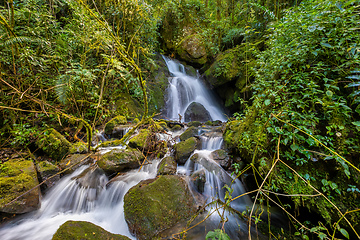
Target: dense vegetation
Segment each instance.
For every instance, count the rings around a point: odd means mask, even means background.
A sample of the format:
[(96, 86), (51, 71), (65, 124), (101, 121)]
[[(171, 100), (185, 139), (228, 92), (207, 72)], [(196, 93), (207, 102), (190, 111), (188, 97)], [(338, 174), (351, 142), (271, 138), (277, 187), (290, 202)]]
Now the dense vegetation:
[[(156, 51), (177, 57), (201, 69), (209, 83), (217, 92), (234, 115), (227, 124), (225, 138), (229, 149), (252, 169), (257, 184), (253, 189), (259, 189), (256, 199), (273, 206), (278, 204), (288, 215), (293, 224), (288, 234), (303, 239), (316, 238), (324, 239), (347, 237), (357, 238), (359, 230), (360, 157), (359, 44), (359, 1), (311, 0), (259, 0), (119, 0), (70, 1), (62, 0), (34, 0), (16, 1), (0, 2), (0, 120), (1, 148), (10, 147), (35, 151), (33, 144), (39, 134), (51, 126), (64, 133), (70, 141), (76, 141), (76, 133), (85, 125), (93, 131), (114, 116), (121, 115), (129, 118), (140, 118), (159, 111), (156, 104), (159, 98), (150, 87), (153, 80), (152, 71), (158, 67)], [(240, 162), (234, 164), (234, 172), (240, 172)], [(267, 231), (270, 236), (277, 236), (270, 227)], [(297, 216), (300, 211), (309, 213)]]

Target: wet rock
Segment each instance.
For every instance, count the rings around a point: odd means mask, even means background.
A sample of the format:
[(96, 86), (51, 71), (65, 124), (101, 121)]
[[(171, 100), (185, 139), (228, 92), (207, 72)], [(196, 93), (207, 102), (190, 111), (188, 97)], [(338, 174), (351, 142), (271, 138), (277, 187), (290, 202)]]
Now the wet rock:
[(96, 240), (100, 239), (105, 240), (131, 240), (127, 237), (122, 235), (117, 234), (113, 234), (94, 224), (89, 222), (83, 221), (72, 221), (70, 220), (61, 225), (54, 235), (52, 240), (92, 240), (90, 239)]
[(114, 128), (120, 125), (123, 125), (127, 123), (127, 121), (126, 117), (122, 116), (118, 116), (112, 119), (108, 122), (106, 123), (105, 127), (104, 132), (109, 135), (113, 134), (114, 130)]
[(183, 141), (187, 140), (188, 139), (197, 135), (198, 135), (198, 129), (196, 127), (192, 126), (188, 128), (187, 128), (184, 133), (183, 132), (180, 136), (180, 140)]
[(196, 121), (205, 122), (212, 119), (209, 113), (202, 104), (196, 102), (192, 102), (186, 110), (185, 113), (185, 122)]
[(214, 121), (209, 121), (205, 122), (206, 125), (213, 126), (221, 126), (222, 125), (222, 121), (218, 120)]
[(193, 127), (198, 127), (202, 125), (202, 123), (198, 121), (192, 121), (187, 124), (189, 126), (187, 127), (195, 126)]
[(170, 156), (163, 158), (163, 160), (159, 163), (158, 168), (158, 175), (172, 175), (176, 174), (177, 166), (177, 165), (173, 157)]
[(198, 143), (196, 138), (194, 137), (192, 137), (184, 141), (178, 143), (174, 145), (175, 153), (175, 160), (180, 164), (185, 164), (185, 163), (190, 156), (194, 151), (195, 150)]
[(219, 149), (212, 152), (211, 151), (211, 156), (219, 165), (225, 169), (228, 169), (231, 165), (231, 160), (228, 154), (225, 150), (221, 149)]
[(126, 169), (132, 169), (136, 168), (140, 166), (141, 162), (144, 158), (143, 154), (138, 150), (137, 149), (133, 149), (129, 148), (131, 149), (115, 149), (103, 155), (97, 162), (98, 166), (103, 169), (105, 173), (110, 174), (120, 172)]
[[(39, 206), (40, 188), (36, 187), (39, 183), (37, 178), (37, 174), (32, 160), (28, 160), (23, 158), (16, 159), (11, 159), (6, 162), (1, 164), (0, 169), (0, 212), (19, 214), (30, 212), (36, 210)], [(21, 196), (22, 194), (26, 194), (17, 200), (10, 204), (6, 205), (12, 201), (17, 197)], [(27, 193), (26, 192), (33, 188), (35, 189)]]
[(180, 127), (179, 130), (183, 128), (184, 126), (184, 124), (179, 122), (167, 122), (167, 126), (173, 130), (174, 130), (174, 127), (179, 126)]
[(199, 192), (199, 193), (203, 193), (204, 192), (205, 182), (206, 184), (206, 179), (205, 170), (203, 169), (200, 170), (195, 172), (190, 176), (190, 180), (195, 190)]
[(128, 144), (130, 147), (139, 149), (140, 150), (148, 149), (151, 144), (151, 140), (149, 137), (151, 133), (148, 129), (141, 129), (139, 133), (132, 138), (130, 140)]
[(98, 167), (98, 166), (94, 165), (86, 169), (80, 174), (77, 176), (72, 178), (72, 180), (76, 180), (76, 182), (83, 188), (88, 189), (92, 189), (96, 190), (93, 192), (96, 194), (92, 194), (87, 196), (88, 200), (93, 201), (96, 199), (96, 198), (101, 192), (105, 187), (107, 182), (107, 179), (103, 170)]
[(124, 208), (125, 218), (129, 226), (130, 231), (135, 234), (138, 239), (154, 239), (154, 236), (163, 230), (168, 228), (174, 225), (181, 220), (191, 217), (196, 212), (195, 202), (188, 188), (185, 180), (178, 176), (174, 175), (164, 175), (157, 178), (144, 181), (141, 182), (129, 190), (124, 197)]
[(72, 147), (72, 144), (62, 135), (59, 132), (52, 128), (50, 128), (41, 134), (36, 142), (37, 147), (43, 150), (48, 156), (57, 161), (59, 161), (65, 157), (70, 151)]
[(36, 168), (41, 181), (41, 182), (46, 181), (42, 186), (44, 186), (43, 190), (44, 189), (46, 189), (50, 188), (56, 184), (60, 179), (60, 175), (56, 175), (60, 170), (61, 169), (57, 166), (53, 164), (48, 161), (42, 161), (37, 163), (36, 164)]
[(170, 129), (175, 132), (178, 131), (179, 131), (183, 128), (179, 125), (173, 125), (175, 126)]
[[(62, 160), (59, 164), (59, 166), (62, 170), (68, 168), (64, 173), (67, 174), (72, 173), (75, 169), (84, 164), (86, 164), (93, 161), (93, 159), (88, 155), (90, 154), (73, 154)], [(74, 167), (71, 167), (72, 166)], [(69, 168), (70, 167), (72, 168)]]

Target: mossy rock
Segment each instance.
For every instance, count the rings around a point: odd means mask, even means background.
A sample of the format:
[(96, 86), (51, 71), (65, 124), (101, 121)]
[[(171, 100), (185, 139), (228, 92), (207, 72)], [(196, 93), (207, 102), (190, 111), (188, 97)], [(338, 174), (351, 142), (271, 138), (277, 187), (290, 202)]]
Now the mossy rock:
[(184, 38), (181, 42), (176, 49), (176, 51), (180, 58), (181, 59), (189, 63), (199, 67), (203, 65), (207, 62), (207, 53), (204, 42), (202, 41), (201, 37), (197, 34), (193, 34), (189, 33), (189, 35)]
[(132, 97), (129, 93), (125, 93), (123, 92), (113, 98), (115, 98), (115, 114), (125, 116), (129, 118), (135, 118), (140, 116), (143, 112), (143, 107), (141, 103), (137, 100)]
[(61, 225), (53, 236), (52, 240), (100, 240), (98, 239), (105, 240), (131, 240), (127, 237), (119, 234), (113, 234), (94, 224), (89, 222), (83, 221), (72, 221), (70, 220)]
[(149, 137), (151, 133), (150, 130), (146, 129), (141, 129), (139, 133), (129, 140), (129, 141), (128, 145), (133, 148), (138, 148), (136, 149), (143, 150), (148, 148), (146, 147), (152, 143), (150, 143), (150, 139)]
[(143, 181), (130, 189), (126, 194), (124, 198), (124, 210), (125, 218), (129, 226), (130, 231), (135, 234), (138, 239), (154, 239), (158, 233), (174, 225), (181, 220), (190, 218), (196, 212), (195, 202), (188, 188), (185, 180), (178, 176), (174, 175), (164, 175), (154, 179)]
[(72, 146), (70, 150), (70, 154), (74, 154), (76, 153), (80, 154), (87, 153), (88, 149), (88, 147), (86, 143), (79, 141), (77, 142), (72, 144)]
[(175, 160), (180, 164), (185, 164), (185, 163), (190, 156), (194, 151), (196, 149), (197, 143), (198, 143), (196, 138), (194, 137), (192, 137), (184, 141), (178, 143), (174, 145), (175, 153)]
[(179, 131), (183, 128), (179, 125), (175, 125), (170, 129), (173, 131)]
[(106, 124), (104, 130), (105, 134), (111, 135), (112, 134), (115, 127), (121, 125), (123, 125), (127, 123), (127, 121), (126, 117), (122, 116), (118, 116), (112, 119), (108, 122)]
[(198, 135), (198, 129), (196, 127), (192, 126), (188, 128), (187, 128), (184, 133), (183, 132), (180, 136), (180, 140), (183, 141), (187, 140), (188, 139), (197, 135)]
[(185, 112), (184, 116), (185, 122), (196, 121), (205, 122), (212, 119), (210, 114), (202, 104), (196, 102), (192, 102), (188, 107)]
[(177, 169), (177, 165), (173, 157), (169, 156), (164, 158), (163, 158), (161, 162), (159, 163), (158, 168), (158, 175), (172, 175), (176, 174)]
[(41, 181), (47, 181), (41, 186), (45, 186), (45, 189), (49, 188), (55, 185), (60, 179), (60, 175), (53, 176), (56, 174), (60, 171), (60, 168), (57, 166), (48, 161), (42, 161), (36, 163), (36, 168)]
[(228, 154), (225, 150), (221, 149), (217, 149), (219, 150), (212, 151), (210, 156), (222, 167), (225, 169), (228, 169), (231, 165), (231, 160)]
[[(16, 159), (12, 159), (0, 165), (0, 212), (19, 214), (30, 212), (36, 210), (40, 206), (39, 202), (40, 192), (40, 188), (36, 187), (39, 183), (37, 178), (37, 174), (32, 160), (28, 160), (23, 158)], [(6, 206), (5, 205), (9, 203), (32, 188), (36, 188), (35, 189), (24, 195), (14, 202)]]
[(187, 124), (189, 126), (187, 127), (195, 126), (193, 127), (198, 127), (202, 125), (203, 124), (199, 121), (192, 121)]
[(59, 163), (59, 166), (62, 170), (72, 166), (75, 165), (75, 166), (66, 170), (65, 173), (66, 174), (72, 173), (75, 169), (84, 164), (86, 164), (94, 160), (87, 154), (73, 154), (64, 159)]
[(126, 169), (132, 169), (136, 168), (140, 166), (141, 162), (144, 158), (143, 154), (138, 150), (137, 149), (133, 149), (129, 148), (131, 149), (115, 149), (103, 155), (97, 162), (98, 166), (103, 169), (105, 173), (110, 174), (120, 172)]
[(70, 152), (72, 148), (72, 144), (62, 135), (59, 132), (52, 128), (50, 128), (42, 133), (39, 137), (36, 142), (37, 147), (43, 150), (48, 156), (57, 161), (59, 161), (65, 157)]

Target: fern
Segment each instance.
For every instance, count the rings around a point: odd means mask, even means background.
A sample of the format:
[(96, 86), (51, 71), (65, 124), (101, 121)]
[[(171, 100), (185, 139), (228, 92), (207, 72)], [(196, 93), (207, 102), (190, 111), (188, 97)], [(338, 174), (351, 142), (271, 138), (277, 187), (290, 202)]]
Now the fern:
[(259, 9), (260, 9), (271, 18), (271, 19), (276, 20), (277, 18), (274, 13), (265, 7), (257, 3), (250, 3), (252, 2), (248, 3), (250, 5)]

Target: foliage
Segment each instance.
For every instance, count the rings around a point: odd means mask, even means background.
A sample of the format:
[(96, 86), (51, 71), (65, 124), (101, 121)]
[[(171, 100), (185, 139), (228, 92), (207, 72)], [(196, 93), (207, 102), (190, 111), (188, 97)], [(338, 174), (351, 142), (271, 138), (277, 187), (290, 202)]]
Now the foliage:
[(230, 238), (226, 233), (219, 229), (215, 229), (214, 231), (209, 231), (206, 236), (206, 240), (208, 239), (215, 240), (230, 240)]
[[(322, 191), (328, 199), (335, 202), (343, 213), (357, 207), (358, 201), (352, 196), (346, 193), (349, 185), (359, 184), (357, 179), (359, 163), (355, 161), (359, 153), (359, 132), (356, 128), (359, 115), (357, 111), (357, 92), (352, 89), (357, 86), (359, 62), (358, 40), (360, 36), (357, 30), (359, 15), (354, 0), (343, 4), (336, 1), (326, 1), (311, 0), (302, 2), (298, 7), (287, 10), (283, 18), (272, 24), (268, 32), (265, 51), (259, 52), (257, 59), (257, 65), (254, 69), (255, 79), (252, 88), (253, 96), (243, 115), (238, 114), (240, 120), (228, 123), (228, 129), (225, 140), (239, 151), (241, 156), (252, 162), (263, 175), (267, 174), (278, 157), (290, 167), (279, 164), (266, 182), (265, 188), (271, 191), (281, 191), (290, 195), (298, 194), (302, 195), (313, 194), (313, 190), (307, 183)], [(338, 218), (335, 208), (324, 198), (314, 200), (308, 197), (291, 197), (297, 209), (302, 205), (319, 214), (329, 223)], [(358, 216), (354, 212), (350, 217), (357, 223)], [(294, 170), (305, 180), (300, 181)], [(345, 234), (345, 230), (337, 230)]]

